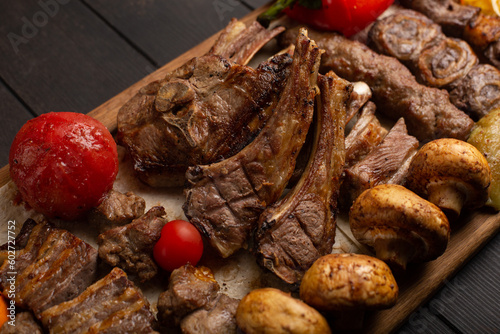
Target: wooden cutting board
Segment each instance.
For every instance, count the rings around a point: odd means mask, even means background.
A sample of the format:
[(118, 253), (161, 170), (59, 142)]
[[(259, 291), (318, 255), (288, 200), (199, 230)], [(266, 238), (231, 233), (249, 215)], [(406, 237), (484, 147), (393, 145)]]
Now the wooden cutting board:
[[(445, 253), (436, 260), (425, 264), (410, 266), (405, 273), (396, 275), (400, 290), (400, 294), (397, 304), (389, 310), (368, 312), (366, 315), (363, 333), (389, 333), (394, 331), (406, 321), (410, 314), (422, 305), (455, 273), (500, 230), (500, 213), (496, 213), (488, 208), (484, 208), (476, 212), (465, 213), (460, 222), (452, 226), (451, 240)], [(146, 83), (163, 78), (165, 74), (181, 65), (191, 58), (202, 55), (208, 51), (216, 38), (216, 34), (170, 62), (120, 93), (89, 113), (93, 117), (99, 120), (113, 133), (116, 129), (116, 119), (118, 111), (122, 105), (126, 102)], [(8, 166), (4, 166), (0, 171), (0, 187), (6, 184), (10, 181)], [(256, 10), (243, 18), (242, 21), (248, 24), (267, 8), (266, 6)]]

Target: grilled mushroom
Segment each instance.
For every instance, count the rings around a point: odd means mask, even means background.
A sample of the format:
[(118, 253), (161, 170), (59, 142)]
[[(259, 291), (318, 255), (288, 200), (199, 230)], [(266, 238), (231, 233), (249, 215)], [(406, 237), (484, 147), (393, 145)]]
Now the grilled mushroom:
[(360, 329), (362, 325), (364, 312), (366, 310), (381, 309), (393, 306), (396, 302), (398, 294), (398, 286), (390, 269), (383, 261), (367, 255), (357, 254), (329, 254), (318, 259), (304, 275), (300, 288), (300, 298), (310, 305), (319, 310), (330, 312), (334, 320), (335, 329)]
[(491, 180), (491, 172), (487, 160), (474, 146), (463, 141), (449, 138), (444, 138), (429, 142), (422, 147), (411, 162), (407, 182), (407, 187), (436, 205), (444, 211), (450, 221), (455, 220), (460, 214), (462, 208), (476, 209), (484, 205), (488, 198), (488, 191)]
[(445, 214), (436, 206), (402, 186), (391, 184), (383, 184), (367, 190), (358, 197), (351, 208), (349, 217), (350, 227), (353, 234), (358, 241), (373, 248), (378, 258), (386, 262), (394, 268), (405, 269), (408, 262), (423, 262), (433, 260), (442, 254), (445, 250), (449, 239), (450, 231), (449, 223)]

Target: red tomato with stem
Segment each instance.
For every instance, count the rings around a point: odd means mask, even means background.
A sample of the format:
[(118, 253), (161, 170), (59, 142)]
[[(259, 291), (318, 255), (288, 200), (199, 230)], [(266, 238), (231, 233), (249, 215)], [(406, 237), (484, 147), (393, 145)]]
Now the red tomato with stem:
[(111, 134), (103, 124), (88, 115), (70, 112), (51, 112), (37, 117), (27, 122), (17, 134), (11, 146), (9, 157), (10, 173), (12, 179), (17, 186), (22, 197), (31, 207), (49, 217), (70, 220), (77, 219), (93, 207), (97, 206), (112, 187), (118, 171), (118, 157), (116, 144)]
[(183, 266), (188, 263), (194, 266), (199, 262), (203, 253), (203, 240), (198, 230), (189, 222), (182, 220), (174, 220), (164, 225), (161, 232), (161, 237), (155, 245), (153, 251), (154, 258), (158, 265), (165, 270), (172, 271)]

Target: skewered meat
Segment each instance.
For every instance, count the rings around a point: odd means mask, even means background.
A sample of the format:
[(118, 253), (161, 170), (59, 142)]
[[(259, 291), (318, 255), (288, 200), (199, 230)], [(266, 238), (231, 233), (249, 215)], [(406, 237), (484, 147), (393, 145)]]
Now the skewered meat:
[(244, 61), (260, 47), (283, 29), (279, 28), (269, 31), (255, 25), (243, 30), (241, 24), (233, 22), (225, 30), (207, 55), (192, 59), (179, 68), (166, 75), (163, 80), (153, 82), (145, 86), (119, 110), (117, 121), (118, 125), (117, 141), (126, 148), (133, 161), (135, 171), (141, 180), (152, 186), (179, 186), (184, 184), (184, 175), (188, 166), (211, 163), (233, 155), (254, 138), (264, 125), (272, 113), (287, 76), (291, 58), (288, 54), (280, 54), (263, 63), (256, 69), (233, 62)]
[(93, 209), (89, 214), (88, 219), (91, 223), (98, 227), (101, 232), (103, 232), (114, 227), (121, 226), (128, 224), (133, 220), (143, 215), (145, 210), (145, 201), (141, 197), (137, 196), (131, 192), (128, 192), (124, 194), (112, 189), (98, 207)]
[(344, 131), (346, 108), (352, 89), (351, 84), (332, 73), (318, 77), (318, 85), (320, 89), (320, 94), (317, 100), (317, 117), (313, 150), (308, 165), (300, 180), (290, 192), (282, 199), (266, 209), (261, 216), (255, 238), (258, 260), (261, 265), (273, 272), (287, 283), (294, 284), (300, 281), (306, 270), (321, 256), (331, 252), (335, 236), (337, 202), (340, 180), (345, 160)]
[(376, 108), (375, 103), (369, 102), (363, 108), (361, 113), (355, 124), (349, 133), (345, 140), (345, 148), (346, 152), (344, 168), (348, 168), (361, 160), (382, 141), (388, 132), (380, 123), (375, 114)]
[(153, 248), (155, 244), (160, 238), (162, 227), (168, 222), (164, 208), (159, 206), (151, 208), (147, 213), (129, 224), (111, 229), (99, 235), (97, 242), (99, 246), (98, 252), (101, 259), (105, 262), (112, 266), (117, 266), (132, 274), (137, 274), (141, 281), (145, 281), (154, 277), (158, 271), (158, 267), (153, 258)]
[(97, 266), (97, 251), (91, 246), (67, 231), (54, 227), (46, 221), (33, 226), (26, 246), (16, 253), (14, 266), (8, 262), (4, 262), (0, 269), (0, 287), (7, 296), (11, 283), (15, 281), (15, 301), (17, 306), (32, 310), (37, 317), (43, 310), (75, 297), (91, 284), (95, 277)]
[(345, 170), (345, 176), (342, 183), (343, 206), (349, 207), (356, 198), (365, 190), (380, 184), (404, 184), (411, 160), (418, 150), (419, 144), (417, 139), (407, 134), (406, 125), (402, 117), (391, 129), (382, 142), (376, 147), (362, 160), (357, 163), (353, 166)]
[(44, 326), (52, 333), (68, 334), (89, 333), (157, 333), (153, 328), (154, 316), (150, 310), (149, 303), (140, 290), (130, 281), (122, 270), (115, 267), (108, 275), (90, 286), (76, 298), (52, 307), (44, 311), (41, 315), (41, 320)]
[(470, 114), (473, 118), (478, 119), (485, 115), (498, 105), (500, 98), (499, 82), (500, 71), (492, 66), (478, 63), (478, 59), (471, 48), (465, 41), (447, 37), (443, 34), (434, 36), (434, 40), (419, 40), (419, 36), (408, 37), (404, 36), (402, 41), (398, 38), (402, 35), (398, 32), (406, 26), (405, 22), (410, 22), (421, 30), (439, 31), (438, 26), (422, 14), (411, 10), (403, 10), (377, 21), (370, 30), (370, 43), (377, 51), (388, 55), (406, 57), (393, 51), (403, 41), (414, 52), (409, 66), (420, 81), (428, 85), (447, 89), (450, 93), (450, 101), (456, 106)]
[[(469, 134), (474, 123), (466, 114), (451, 104), (447, 92), (439, 89), (428, 87), (418, 84), (414, 77), (407, 68), (395, 58), (378, 54), (359, 42), (349, 40), (336, 33), (310, 31), (311, 38), (317, 42), (320, 48), (325, 49), (325, 53), (322, 58), (322, 70), (332, 70), (342, 77), (352, 81), (364, 81), (372, 88), (374, 101), (380, 111), (393, 120), (403, 117), (410, 133), (422, 141), (428, 141), (436, 138), (447, 137), (465, 139)], [(286, 30), (281, 36), (282, 45), (288, 45), (292, 37), (296, 35), (297, 28)]]
[(31, 313), (32, 312), (25, 311), (16, 313), (14, 326), (8, 322), (4, 323), (0, 328), (0, 334), (43, 334), (43, 330), (41, 326), (37, 322)]
[(186, 192), (186, 201), (183, 207), (187, 217), (200, 231), (221, 256), (227, 257), (246, 245), (260, 215), (267, 206), (275, 202), (281, 195), (294, 169), (296, 158), (303, 144), (312, 120), (314, 100), (317, 90), (316, 81), (322, 52), (313, 41), (309, 39), (304, 28), (298, 35), (293, 61), (288, 79), (272, 117), (253, 142), (237, 154), (223, 161), (209, 165), (191, 167), (186, 174), (189, 186)]

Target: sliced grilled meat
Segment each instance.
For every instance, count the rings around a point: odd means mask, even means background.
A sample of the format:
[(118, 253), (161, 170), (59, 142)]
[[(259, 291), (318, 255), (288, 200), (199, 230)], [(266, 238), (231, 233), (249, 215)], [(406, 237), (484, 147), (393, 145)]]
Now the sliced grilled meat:
[(350, 98), (347, 108), (346, 113), (346, 124), (349, 123), (352, 118), (357, 115), (357, 114), (366, 103), (371, 99), (372, 95), (370, 87), (366, 83), (362, 82), (353, 82), (353, 87)]
[(391, 129), (383, 141), (368, 154), (365, 158), (346, 170), (341, 189), (343, 207), (349, 207), (356, 198), (365, 190), (380, 184), (404, 184), (411, 160), (418, 150), (419, 142), (415, 137), (408, 135), (404, 120), (402, 117)]
[[(395, 121), (403, 116), (410, 133), (422, 141), (427, 141), (443, 137), (466, 139), (471, 130), (474, 123), (464, 112), (458, 109), (450, 102), (448, 92), (418, 84), (415, 78), (407, 68), (395, 58), (378, 54), (362, 43), (349, 40), (339, 34), (328, 32), (315, 32), (311, 31), (309, 36), (317, 42), (319, 47), (325, 49), (325, 53), (322, 58), (322, 70), (332, 70), (345, 79), (352, 81), (364, 81), (372, 88), (374, 101), (380, 111)], [(296, 36), (297, 28), (288, 30), (280, 36), (283, 44), (288, 45), (292, 37)]]
[(211, 270), (206, 267), (196, 267), (188, 264), (173, 271), (170, 277), (168, 289), (159, 296), (157, 305), (158, 309), (158, 318), (162, 325), (168, 327), (172, 327), (178, 325), (185, 316), (201, 308), (209, 310), (215, 305), (220, 288)]
[(0, 287), (7, 296), (11, 282), (15, 282), (15, 301), (17, 306), (32, 310), (37, 317), (45, 309), (75, 297), (94, 281), (97, 267), (97, 251), (91, 246), (67, 231), (54, 227), (46, 221), (33, 226), (25, 247), (16, 253), (15, 263), (4, 262), (0, 269)]
[[(126, 148), (133, 161), (135, 171), (141, 180), (152, 186), (180, 186), (184, 184), (184, 176), (188, 166), (211, 163), (233, 155), (254, 138), (264, 125), (272, 113), (287, 76), (291, 58), (288, 54), (280, 54), (263, 63), (256, 69), (235, 62), (223, 56), (234, 57), (234, 60), (241, 61), (257, 50), (265, 42), (271, 38), (282, 29), (263, 32), (254, 26), (242, 31), (241, 24), (231, 24), (207, 55), (193, 59), (170, 73), (162, 80), (148, 84), (120, 109), (117, 120), (118, 126), (117, 141)], [(257, 37), (254, 44), (248, 37)], [(249, 48), (240, 47), (244, 41)]]
[(372, 102), (368, 102), (363, 108), (361, 113), (355, 124), (349, 133), (345, 140), (345, 149), (346, 151), (344, 168), (348, 168), (361, 160), (381, 142), (387, 134), (388, 132), (380, 123), (375, 114), (376, 110), (376, 105)]
[(112, 266), (118, 266), (130, 274), (136, 274), (142, 282), (154, 277), (158, 272), (158, 267), (153, 258), (153, 248), (155, 244), (160, 238), (162, 227), (168, 222), (164, 208), (159, 206), (151, 208), (147, 213), (129, 224), (111, 229), (99, 235), (97, 242), (99, 246), (98, 250), (99, 256), (102, 260)]
[(292, 67), (287, 82), (272, 117), (253, 142), (231, 158), (209, 165), (191, 167), (186, 174), (189, 186), (186, 192), (186, 201), (183, 207), (186, 215), (222, 257), (227, 257), (246, 245), (260, 215), (267, 206), (275, 202), (280, 196), (293, 172), (297, 155), (303, 144), (312, 119), (314, 100), (317, 90), (316, 81), (322, 51), (307, 36), (307, 31), (303, 30), (298, 34)]
[(31, 312), (26, 311), (22, 311), (17, 313), (16, 312), (14, 325), (11, 325), (10, 322), (3, 323), (5, 324), (0, 327), (0, 334), (42, 334), (44, 333), (42, 328), (33, 316)]
[(69, 334), (88, 333), (157, 333), (153, 328), (154, 316), (150, 309), (149, 303), (140, 290), (130, 281), (122, 270), (115, 267), (108, 275), (90, 286), (78, 297), (45, 310), (40, 317), (43, 324), (51, 333)]
[(145, 210), (145, 200), (131, 192), (128, 192), (124, 194), (115, 190), (111, 190), (106, 197), (97, 208), (93, 209), (89, 214), (88, 219), (93, 224), (102, 232), (115, 227), (129, 224), (133, 220), (143, 215)]
[(318, 77), (318, 85), (320, 89), (320, 94), (317, 100), (317, 114), (314, 145), (308, 165), (300, 180), (295, 186), (284, 198), (267, 208), (260, 217), (255, 237), (257, 257), (260, 264), (274, 273), (287, 283), (292, 284), (300, 282), (306, 270), (321, 256), (331, 252), (335, 237), (337, 201), (340, 181), (345, 159), (344, 131), (346, 108), (352, 89), (352, 85), (331, 72), (327, 75)]

